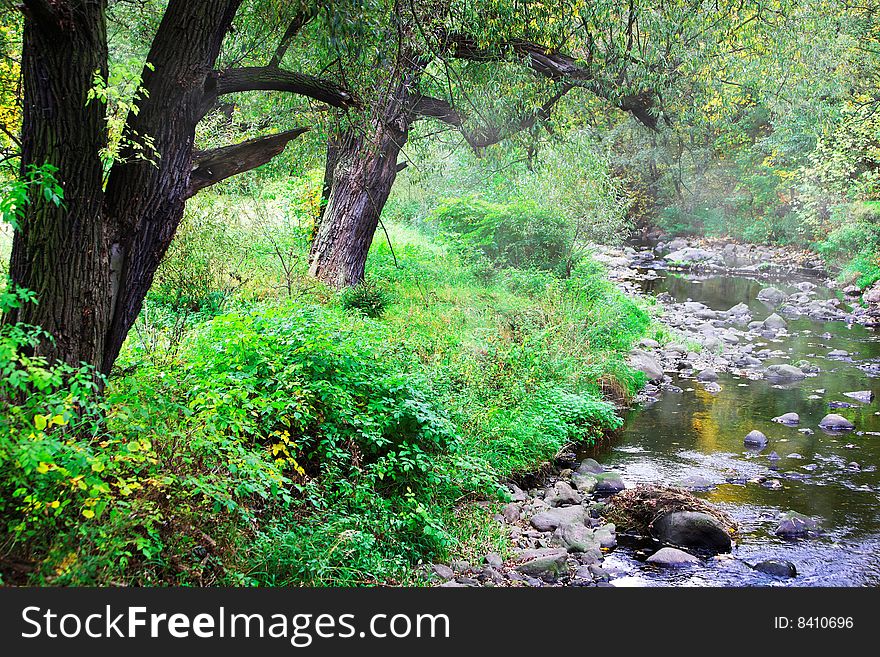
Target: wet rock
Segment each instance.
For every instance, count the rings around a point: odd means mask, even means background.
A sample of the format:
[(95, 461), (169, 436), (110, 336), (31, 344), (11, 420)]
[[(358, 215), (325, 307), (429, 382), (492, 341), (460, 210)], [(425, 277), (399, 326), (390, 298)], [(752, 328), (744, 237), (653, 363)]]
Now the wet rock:
[(678, 484), (680, 487), (692, 490), (699, 490), (703, 491), (708, 490), (714, 487), (713, 481), (701, 475), (696, 475), (691, 475), (681, 480)]
[(794, 425), (798, 424), (800, 420), (798, 414), (793, 412), (789, 412), (777, 417), (772, 418), (772, 421), (778, 423), (786, 425)]
[(782, 317), (775, 313), (773, 313), (764, 320), (763, 324), (764, 328), (775, 330), (784, 329), (787, 325), (787, 323)]
[(830, 358), (844, 358), (849, 356), (849, 352), (844, 350), (836, 349), (828, 352), (827, 356)]
[(791, 365), (783, 364), (775, 364), (767, 367), (766, 378), (782, 382), (790, 382), (802, 380), (806, 378), (804, 372), (798, 368)]
[(761, 447), (765, 447), (768, 442), (766, 435), (757, 430), (752, 430), (745, 436), (744, 441), (745, 445)]
[(668, 547), (663, 547), (648, 558), (646, 562), (663, 567), (678, 567), (694, 565), (700, 563), (698, 558), (688, 553), (676, 548)]
[(600, 582), (606, 582), (610, 581), (610, 574), (598, 565), (588, 565), (588, 570), (595, 581)]
[(520, 574), (548, 579), (552, 579), (567, 570), (567, 550), (560, 548), (541, 548), (537, 549), (524, 551), (515, 557), (518, 564), (515, 568)]
[(727, 312), (729, 315), (737, 317), (738, 316), (750, 315), (751, 312), (748, 306), (744, 303), (740, 303), (730, 308)]
[(780, 521), (774, 533), (785, 538), (794, 538), (807, 536), (818, 531), (818, 523), (813, 519), (807, 516), (794, 511), (788, 511), (780, 515)]
[(722, 391), (722, 387), (718, 383), (714, 382), (709, 382), (704, 385), (704, 389), (711, 394), (716, 394)]
[(765, 287), (757, 294), (757, 299), (771, 305), (780, 305), (785, 299), (785, 294), (780, 290), (774, 287)]
[(783, 488), (782, 483), (777, 479), (769, 479), (764, 481), (763, 481), (761, 485), (766, 488), (772, 490), (779, 490)]
[(586, 474), (580, 474), (576, 473), (572, 475), (571, 480), (577, 490), (585, 494), (589, 494), (593, 492), (598, 484), (598, 480), (594, 475)]
[(654, 357), (650, 354), (641, 350), (633, 350), (630, 355), (629, 360), (629, 364), (634, 369), (643, 372), (650, 381), (660, 381), (663, 377), (663, 369)]
[(576, 473), (583, 475), (588, 474), (592, 474), (594, 475), (606, 472), (606, 468), (590, 457), (581, 461), (581, 462)]
[(874, 393), (870, 390), (862, 390), (864, 391), (847, 392), (842, 394), (863, 403), (867, 404), (872, 402), (874, 398)]
[(601, 548), (601, 545), (594, 535), (593, 530), (581, 524), (574, 524), (565, 525), (562, 529), (561, 540), (569, 552), (580, 553), (584, 553)]
[(596, 529), (594, 533), (594, 538), (599, 544), (601, 548), (608, 550), (613, 549), (616, 545), (616, 529), (614, 524), (606, 524)]
[(536, 529), (543, 532), (547, 532), (552, 531), (561, 526), (576, 523), (583, 523), (586, 518), (586, 510), (580, 505), (573, 506), (553, 508), (542, 511), (533, 516), (531, 520), (531, 525)]
[(841, 431), (854, 429), (854, 424), (850, 421), (842, 416), (837, 414), (827, 414), (819, 423), (820, 428), (832, 431)]
[(789, 561), (770, 559), (755, 564), (753, 568), (758, 571), (773, 576), (783, 578), (792, 578), (797, 576), (797, 570), (794, 564)]
[(731, 537), (719, 521), (707, 513), (691, 511), (677, 511), (662, 515), (651, 523), (651, 534), (661, 542), (675, 547), (709, 551), (713, 553), (730, 552), (732, 545)]
[(666, 261), (673, 263), (692, 264), (715, 262), (720, 262), (721, 260), (719, 255), (707, 250), (691, 247), (687, 247), (674, 251), (665, 256)]
[(711, 382), (717, 381), (718, 377), (717, 373), (714, 369), (710, 368), (706, 368), (699, 373), (696, 378), (700, 381)]
[(625, 484), (620, 474), (616, 472), (605, 472), (596, 475), (597, 481), (595, 492), (600, 495), (613, 495), (625, 489)]

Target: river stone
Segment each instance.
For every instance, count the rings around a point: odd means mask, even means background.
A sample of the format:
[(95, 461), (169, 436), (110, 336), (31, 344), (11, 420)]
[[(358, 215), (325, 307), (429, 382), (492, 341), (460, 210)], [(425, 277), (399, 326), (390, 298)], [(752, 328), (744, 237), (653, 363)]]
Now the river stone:
[(561, 526), (576, 523), (583, 523), (586, 517), (586, 510), (580, 504), (575, 506), (552, 508), (541, 512), (532, 517), (531, 521), (531, 525), (539, 531), (546, 532), (552, 531)]
[(752, 314), (749, 308), (745, 303), (740, 303), (730, 308), (727, 312), (730, 316), (740, 316)]
[(744, 444), (754, 446), (763, 447), (767, 445), (768, 441), (766, 435), (757, 430), (752, 430), (744, 437)]
[(492, 568), (500, 568), (503, 563), (501, 556), (496, 553), (492, 552), (488, 553), (484, 556), (484, 562)]
[(525, 502), (528, 498), (528, 494), (516, 485), (511, 483), (508, 486), (510, 490), (510, 498), (512, 502)]
[(793, 538), (806, 536), (818, 530), (818, 523), (813, 519), (807, 516), (794, 511), (789, 511), (781, 514), (779, 523), (774, 533), (785, 538)]
[(874, 393), (870, 390), (865, 390), (863, 391), (847, 392), (842, 394), (863, 403), (867, 404), (872, 402), (874, 398)]
[(769, 329), (776, 330), (784, 328), (788, 325), (782, 317), (775, 313), (773, 313), (764, 320), (763, 325), (764, 327)]
[(797, 576), (797, 569), (793, 563), (789, 561), (773, 559), (769, 559), (755, 564), (754, 569), (760, 572), (777, 577), (784, 578), (792, 578)]
[(575, 504), (579, 504), (581, 500), (580, 494), (571, 487), (571, 485), (563, 481), (558, 481), (552, 489), (548, 489), (548, 495), (545, 496), (545, 501), (552, 507), (560, 507)]
[(791, 365), (783, 364), (775, 364), (767, 367), (766, 378), (781, 381), (798, 381), (806, 378), (804, 372), (798, 368)]
[(766, 303), (773, 305), (779, 305), (785, 300), (785, 293), (774, 287), (765, 287), (757, 294), (757, 299)]
[(799, 414), (791, 412), (772, 418), (772, 421), (778, 423), (786, 425), (795, 425), (799, 423)]
[(849, 353), (844, 350), (836, 349), (828, 352), (827, 356), (831, 358), (843, 358), (849, 356)]
[(653, 536), (663, 543), (680, 548), (689, 548), (709, 551), (714, 553), (731, 552), (732, 542), (729, 534), (719, 521), (706, 513), (690, 511), (677, 511), (665, 514), (652, 522), (650, 527)]
[(693, 247), (687, 247), (673, 252), (665, 256), (665, 259), (670, 262), (690, 264), (702, 262), (707, 262), (718, 259), (718, 256), (710, 251)]
[(663, 378), (663, 372), (662, 368), (654, 357), (650, 354), (644, 351), (636, 349), (631, 352), (629, 360), (630, 366), (634, 369), (643, 372), (650, 381), (656, 381)]
[(606, 469), (600, 464), (592, 458), (587, 458), (582, 461), (577, 469), (577, 473), (583, 475), (588, 474), (592, 474), (594, 475), (606, 472)]
[(540, 548), (532, 550), (525, 550), (517, 556), (516, 560), (520, 562), (515, 569), (521, 574), (550, 579), (567, 570), (567, 550), (560, 548)]
[(850, 430), (854, 429), (854, 424), (850, 421), (842, 416), (837, 414), (828, 414), (820, 420), (819, 424), (820, 428), (833, 431)]
[(717, 381), (718, 376), (715, 370), (711, 368), (703, 369), (696, 377), (698, 381), (712, 382)]
[(571, 480), (577, 490), (585, 494), (589, 494), (593, 492), (598, 484), (598, 480), (594, 475), (588, 474), (582, 474), (576, 473), (572, 475)]
[(595, 538), (593, 530), (582, 524), (574, 524), (565, 525), (562, 529), (561, 539), (569, 552), (583, 553), (602, 548), (600, 542)]
[(604, 472), (596, 475), (597, 481), (595, 492), (601, 495), (612, 495), (620, 492), (625, 489), (625, 485), (620, 474), (616, 472)]
[(676, 567), (687, 566), (699, 563), (699, 559), (692, 555), (676, 548), (668, 547), (663, 547), (648, 558), (646, 562), (663, 567)]
[(697, 474), (695, 475), (691, 475), (681, 480), (677, 485), (680, 487), (692, 490), (708, 490), (714, 487), (713, 481), (701, 475)]
[(639, 345), (645, 348), (650, 349), (656, 349), (660, 347), (659, 342), (653, 339), (647, 338), (643, 338), (639, 343)]
[(865, 302), (871, 304), (876, 304), (880, 303), (880, 284), (876, 283), (873, 287), (865, 292), (862, 297)]

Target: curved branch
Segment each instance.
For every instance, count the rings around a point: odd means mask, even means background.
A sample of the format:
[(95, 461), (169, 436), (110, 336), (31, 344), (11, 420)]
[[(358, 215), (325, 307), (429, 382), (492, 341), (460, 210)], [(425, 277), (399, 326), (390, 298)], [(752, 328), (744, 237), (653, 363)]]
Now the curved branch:
[(193, 156), (193, 166), (186, 198), (190, 198), (202, 189), (230, 177), (258, 167), (268, 162), (282, 152), (290, 141), (308, 131), (308, 128), (298, 128), (290, 131), (252, 139), (236, 144), (206, 151), (196, 151)]
[(356, 102), (352, 94), (333, 81), (301, 73), (284, 70), (274, 66), (236, 68), (215, 72), (215, 87), (212, 95), (216, 97), (228, 94), (249, 91), (281, 91), (309, 97), (337, 108), (345, 108), (355, 106)]

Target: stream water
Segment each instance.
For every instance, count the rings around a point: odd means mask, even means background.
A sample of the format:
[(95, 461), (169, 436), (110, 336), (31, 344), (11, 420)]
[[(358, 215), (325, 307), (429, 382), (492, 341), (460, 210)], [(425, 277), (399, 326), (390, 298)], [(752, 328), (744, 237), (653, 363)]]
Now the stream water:
[[(683, 393), (665, 392), (658, 402), (630, 410), (623, 428), (611, 442), (587, 454), (621, 473), (628, 485), (643, 483), (674, 485), (696, 474), (714, 484), (710, 490), (696, 493), (724, 509), (740, 523), (741, 532), (733, 559), (711, 560), (698, 569), (659, 569), (643, 563), (639, 545), (622, 541), (620, 548), (607, 557), (604, 566), (617, 586), (880, 586), (880, 383), (864, 366), (880, 362), (880, 334), (859, 325), (796, 319), (789, 321), (787, 337), (754, 340), (755, 348), (770, 348), (779, 356), (764, 363), (792, 363), (804, 358), (821, 367), (821, 373), (787, 386), (725, 374), (719, 375), (720, 392), (711, 395), (695, 380), (673, 378)], [(676, 301), (697, 300), (716, 310), (725, 310), (742, 301), (750, 306), (755, 320), (762, 320), (774, 311), (756, 299), (761, 288), (771, 283), (735, 276), (703, 277), (659, 270), (660, 278), (640, 283), (647, 294), (667, 293)], [(774, 536), (779, 512), (791, 509), (818, 519), (824, 531), (820, 537), (793, 541)], [(746, 564), (770, 558), (794, 562), (800, 575), (791, 580), (779, 580), (750, 569)], [(817, 428), (821, 417), (833, 411), (853, 421), (856, 430), (832, 436)], [(761, 451), (746, 449), (742, 438), (754, 428), (768, 435), (769, 445)], [(872, 389), (879, 400), (862, 405), (842, 393)], [(773, 423), (770, 419), (788, 412), (800, 414), (800, 425), (791, 427)], [(771, 282), (788, 294), (803, 277)], [(777, 479), (783, 486), (772, 490), (761, 483), (762, 478)], [(848, 357), (828, 357), (830, 350), (846, 350)], [(830, 408), (832, 402), (851, 402), (852, 407)], [(832, 291), (819, 287), (819, 295), (831, 296)], [(806, 427), (815, 431), (811, 436), (798, 431)]]

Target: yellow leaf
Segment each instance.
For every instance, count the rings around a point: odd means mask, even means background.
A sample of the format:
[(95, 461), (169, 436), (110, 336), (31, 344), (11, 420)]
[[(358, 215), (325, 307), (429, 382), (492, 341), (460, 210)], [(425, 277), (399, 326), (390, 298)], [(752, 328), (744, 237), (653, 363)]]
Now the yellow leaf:
[(95, 516), (95, 512), (90, 509), (86, 509), (82, 511), (82, 515), (87, 518), (92, 518)]
[(45, 429), (47, 425), (47, 417), (42, 415), (37, 414), (34, 418), (34, 424), (37, 430), (41, 431)]

